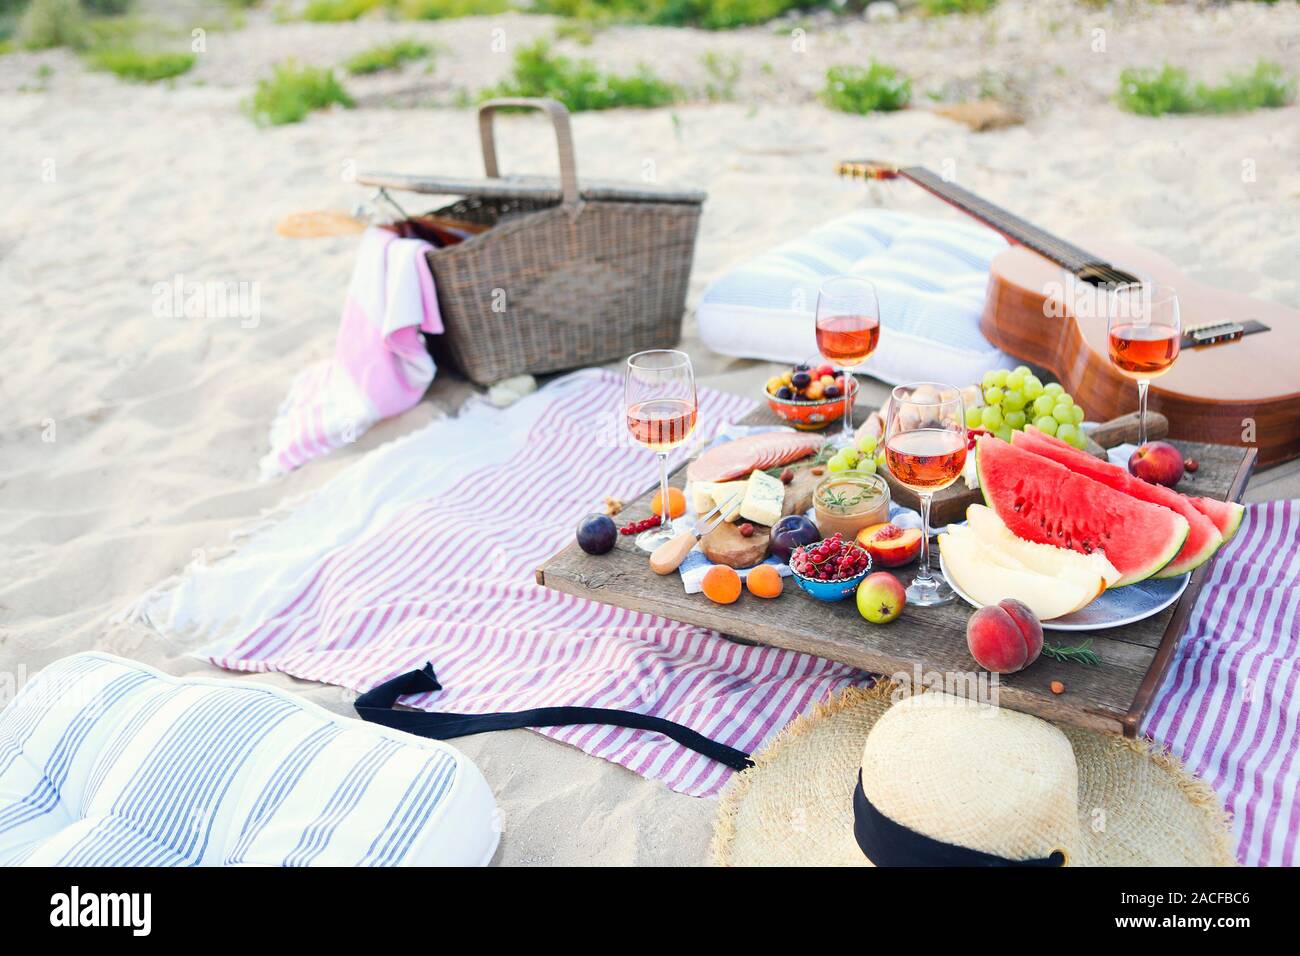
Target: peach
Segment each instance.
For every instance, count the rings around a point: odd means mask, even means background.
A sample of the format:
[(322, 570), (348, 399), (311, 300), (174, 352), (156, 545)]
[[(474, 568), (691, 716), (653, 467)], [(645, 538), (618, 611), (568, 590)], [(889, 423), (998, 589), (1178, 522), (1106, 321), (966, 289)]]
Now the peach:
[(1149, 483), (1164, 485), (1171, 488), (1175, 486), (1183, 476), (1185, 463), (1179, 450), (1169, 443), (1157, 441), (1142, 445), (1135, 450), (1128, 463), (1128, 470), (1136, 477)]
[(997, 604), (983, 607), (972, 614), (967, 623), (967, 641), (969, 650), (976, 662), (987, 670), (998, 673), (1012, 673), (1023, 669), (1033, 663), (1040, 655), (1043, 643), (1043, 632), (1039, 620), (1032, 610), (1018, 600), (1004, 599)]
[(916, 559), (921, 549), (921, 530), (913, 528), (903, 529), (891, 523), (883, 523), (869, 526), (861, 530), (857, 536), (857, 543), (870, 554), (874, 563), (882, 567), (893, 568), (908, 564)]

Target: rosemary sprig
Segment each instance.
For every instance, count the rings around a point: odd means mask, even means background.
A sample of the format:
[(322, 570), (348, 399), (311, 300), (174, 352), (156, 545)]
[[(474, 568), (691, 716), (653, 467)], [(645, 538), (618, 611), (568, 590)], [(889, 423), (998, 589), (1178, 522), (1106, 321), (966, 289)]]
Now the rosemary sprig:
[(825, 507), (845, 511), (852, 507), (861, 503), (870, 497), (874, 497), (877, 493), (863, 490), (858, 491), (850, 497), (849, 493), (836, 492), (831, 486), (822, 491), (822, 503)]
[(1042, 653), (1058, 661), (1079, 663), (1096, 666), (1102, 662), (1099, 657), (1091, 648), (1091, 638), (1076, 646), (1068, 647), (1056, 646), (1044, 643), (1042, 649)]

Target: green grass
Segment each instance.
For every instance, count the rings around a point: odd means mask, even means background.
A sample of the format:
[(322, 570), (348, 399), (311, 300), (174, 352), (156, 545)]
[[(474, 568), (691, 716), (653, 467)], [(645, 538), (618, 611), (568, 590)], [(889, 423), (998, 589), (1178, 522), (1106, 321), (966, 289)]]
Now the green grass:
[(706, 99), (715, 102), (729, 101), (735, 99), (735, 87), (740, 77), (742, 68), (742, 60), (739, 56), (725, 57), (713, 51), (708, 51), (701, 58), (701, 62), (709, 77), (702, 92)]
[(434, 20), (501, 13), (511, 8), (511, 0), (310, 0), (302, 11), (301, 19), (318, 22), (351, 22), (376, 10), (384, 10), (388, 15), (407, 20)]
[(132, 82), (154, 82), (179, 76), (189, 71), (197, 60), (193, 53), (145, 51), (129, 48), (93, 50), (86, 54), (86, 60), (92, 68), (113, 73), (122, 79)]
[(841, 7), (833, 0), (536, 0), (529, 9), (538, 13), (546, 13), (594, 22), (614, 21), (724, 29), (769, 21), (792, 10)]
[(77, 0), (33, 0), (19, 19), (15, 38), (18, 45), (31, 50), (49, 49), (63, 46), (77, 48), (85, 44), (88, 19)]
[(568, 19), (560, 21), (555, 27), (554, 36), (556, 40), (569, 40), (583, 46), (591, 45), (594, 41), (599, 25), (591, 21)]
[(394, 69), (406, 62), (426, 58), (432, 51), (428, 45), (412, 40), (400, 40), (393, 43), (375, 46), (360, 52), (344, 61), (343, 66), (351, 75), (364, 75)]
[(261, 125), (280, 125), (298, 122), (312, 111), (336, 105), (351, 107), (354, 102), (330, 69), (322, 69), (298, 65), (291, 60), (276, 66), (271, 78), (259, 80), (248, 109), (255, 122)]
[(410, 20), (436, 20), (503, 13), (512, 8), (509, 0), (396, 0), (395, 11), (400, 18)]
[(302, 19), (314, 22), (342, 22), (353, 21), (374, 10), (387, 5), (387, 0), (311, 0), (302, 11)]
[(1274, 108), (1286, 105), (1294, 99), (1297, 84), (1278, 64), (1260, 59), (1249, 73), (1229, 75), (1219, 84), (1193, 83), (1185, 70), (1167, 64), (1160, 69), (1127, 69), (1121, 72), (1117, 101), (1121, 108), (1140, 115), (1157, 116), (1168, 114), (1203, 113), (1213, 114), (1244, 112), (1260, 108)]
[(953, 14), (982, 13), (990, 10), (996, 5), (996, 0), (920, 0), (919, 6), (924, 14), (930, 16), (937, 16)]
[(829, 107), (844, 112), (863, 114), (878, 111), (894, 111), (906, 107), (911, 99), (911, 80), (891, 66), (872, 60), (870, 67), (836, 66), (828, 69), (822, 98)]
[(86, 11), (96, 15), (105, 16), (115, 16), (123, 14), (129, 10), (133, 5), (134, 0), (81, 0), (81, 5)]
[(500, 84), (480, 91), (479, 98), (506, 97), (551, 97), (563, 103), (572, 111), (600, 110), (621, 107), (657, 107), (675, 102), (682, 93), (677, 87), (658, 78), (644, 64), (631, 74), (619, 75), (604, 73), (590, 60), (575, 60), (551, 53), (549, 45), (544, 39), (516, 51), (510, 75)]

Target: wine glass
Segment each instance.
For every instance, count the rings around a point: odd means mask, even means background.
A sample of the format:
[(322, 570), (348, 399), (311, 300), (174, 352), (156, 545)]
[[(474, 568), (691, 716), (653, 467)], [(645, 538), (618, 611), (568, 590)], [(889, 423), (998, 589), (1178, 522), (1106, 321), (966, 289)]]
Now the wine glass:
[(961, 475), (967, 454), (967, 440), (963, 401), (959, 388), (935, 383), (917, 383), (897, 386), (892, 391), (886, 414), (885, 439), (886, 464), (891, 475), (899, 482), (914, 491), (920, 498), (923, 532), (919, 571), (906, 591), (908, 604), (923, 607), (941, 605), (954, 599), (954, 591), (932, 574), (929, 561), (930, 509), (933, 493), (949, 486)]
[(1170, 370), (1179, 353), (1182, 333), (1178, 295), (1172, 287), (1145, 283), (1118, 285), (1106, 295), (1108, 330), (1109, 358), (1112, 365), (1124, 375), (1137, 381), (1139, 398), (1139, 446), (1147, 441), (1146, 421), (1147, 396), (1150, 380)]
[(658, 453), (660, 469), (660, 498), (663, 519), (658, 527), (646, 531), (637, 537), (635, 544), (644, 551), (651, 552), (674, 537), (670, 516), (667, 458), (669, 451), (683, 443), (690, 435), (696, 423), (698, 406), (693, 368), (689, 356), (678, 350), (650, 350), (637, 353), (628, 358), (625, 373), (625, 403), (627, 426), (634, 440)]
[(879, 304), (874, 284), (864, 279), (848, 276), (827, 278), (820, 286), (816, 308), (815, 327), (818, 350), (827, 361), (844, 369), (845, 377), (845, 409), (841, 436), (836, 443), (845, 448), (854, 444), (852, 413), (856, 389), (854, 370), (873, 353), (878, 344), (880, 331)]

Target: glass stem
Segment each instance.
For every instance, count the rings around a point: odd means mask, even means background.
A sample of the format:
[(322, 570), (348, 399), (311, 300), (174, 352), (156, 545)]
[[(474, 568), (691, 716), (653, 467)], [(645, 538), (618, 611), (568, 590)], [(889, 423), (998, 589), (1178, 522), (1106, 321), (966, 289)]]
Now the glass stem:
[(1138, 445), (1146, 444), (1147, 438), (1146, 419), (1147, 399), (1149, 380), (1145, 379), (1139, 379), (1137, 383), (1139, 394), (1139, 414)]
[(660, 469), (660, 487), (661, 521), (660, 528), (664, 530), (668, 529), (670, 525), (669, 485), (668, 456), (666, 452), (659, 452), (658, 457)]
[(930, 509), (932, 497), (932, 493), (917, 493), (920, 500), (923, 534), (919, 568), (913, 582), (926, 586), (933, 582), (930, 567)]
[(854, 437), (853, 418), (853, 407), (856, 396), (856, 382), (852, 369), (845, 369), (844, 373), (846, 393), (845, 398), (845, 412), (843, 416), (843, 435), (846, 446), (852, 446)]

